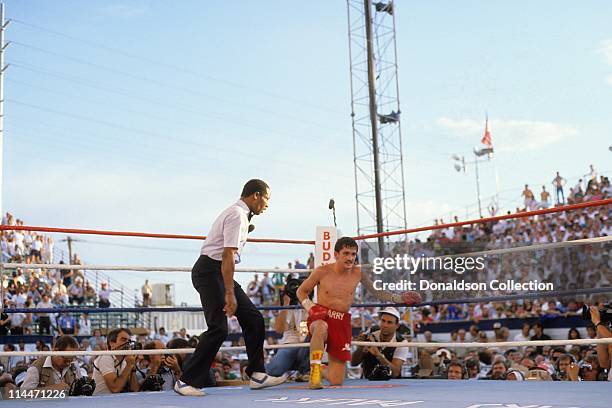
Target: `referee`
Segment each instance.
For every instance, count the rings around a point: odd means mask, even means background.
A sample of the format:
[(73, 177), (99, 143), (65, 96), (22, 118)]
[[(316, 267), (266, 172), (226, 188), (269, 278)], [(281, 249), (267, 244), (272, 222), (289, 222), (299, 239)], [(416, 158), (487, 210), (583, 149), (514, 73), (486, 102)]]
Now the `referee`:
[(181, 395), (196, 396), (206, 395), (199, 389), (214, 382), (210, 375), (210, 367), (220, 347), (227, 337), (228, 333), (227, 317), (236, 315), (244, 336), (249, 363), (245, 371), (250, 377), (250, 389), (265, 388), (283, 383), (286, 378), (269, 376), (265, 373), (263, 346), (265, 335), (265, 327), (263, 318), (239, 285), (233, 278), (236, 263), (240, 262), (241, 250), (246, 242), (252, 216), (260, 214), (267, 209), (270, 198), (270, 188), (263, 180), (251, 179), (244, 185), (240, 199), (222, 212), (215, 221), (202, 247), (199, 258), (192, 269), (192, 284), (199, 294), (208, 328), (201, 336), (195, 351), (186, 363), (180, 380), (175, 383), (174, 390)]

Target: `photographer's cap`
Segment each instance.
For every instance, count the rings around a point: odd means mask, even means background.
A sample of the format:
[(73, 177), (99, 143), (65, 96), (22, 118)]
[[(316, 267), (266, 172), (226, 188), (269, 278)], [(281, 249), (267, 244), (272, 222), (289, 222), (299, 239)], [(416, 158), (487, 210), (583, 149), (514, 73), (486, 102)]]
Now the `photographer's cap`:
[(393, 316), (397, 318), (398, 322), (401, 320), (400, 314), (398, 310), (396, 308), (392, 307), (386, 307), (386, 308), (378, 312), (379, 316), (380, 316), (383, 314), (388, 314)]

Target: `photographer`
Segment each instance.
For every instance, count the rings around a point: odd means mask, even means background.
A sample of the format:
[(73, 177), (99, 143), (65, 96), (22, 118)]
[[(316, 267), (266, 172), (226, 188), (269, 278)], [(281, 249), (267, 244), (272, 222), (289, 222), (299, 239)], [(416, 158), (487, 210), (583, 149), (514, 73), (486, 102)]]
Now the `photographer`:
[[(605, 318), (603, 320), (600, 311), (597, 307), (590, 306), (591, 320), (596, 329), (597, 338), (608, 338), (612, 337), (612, 333), (610, 327), (609, 314), (604, 314)], [(608, 370), (608, 381), (612, 381), (612, 344), (597, 344), (597, 356), (599, 364), (602, 368)], [(604, 310), (609, 313), (612, 305), (607, 305)]]
[[(39, 358), (28, 368), (20, 389), (26, 390), (41, 389), (69, 391), (72, 384), (80, 378), (86, 376), (86, 373), (82, 373), (74, 364), (74, 356), (48, 356)], [(79, 351), (79, 346), (77, 340), (73, 337), (68, 335), (58, 337), (52, 351)]]
[[(142, 369), (137, 368), (136, 372), (141, 391), (166, 391), (173, 390), (174, 384), (181, 374), (181, 370), (176, 356), (172, 354), (166, 355), (157, 354), (155, 355), (144, 355), (144, 360), (148, 365)], [(143, 350), (163, 349), (167, 349), (160, 340), (155, 340), (145, 344)]]
[[(299, 348), (290, 348), (278, 349), (270, 362), (266, 367), (267, 373), (273, 376), (281, 376), (291, 370), (298, 370), (296, 380), (306, 382), (309, 380), (310, 361), (308, 347), (301, 347)], [(305, 341), (306, 333), (302, 333), (300, 329), (301, 325), (307, 321), (308, 315), (303, 309), (296, 309), (294, 310), (281, 310), (275, 319), (274, 326), (275, 331), (283, 336), (278, 343), (281, 344), (293, 344)], [(295, 279), (289, 279), (282, 294), (282, 304), (287, 305), (298, 304), (296, 293), (300, 281)]]
[[(93, 361), (94, 370), (93, 377), (97, 384), (94, 395), (113, 393), (118, 393), (128, 391), (134, 392), (138, 391), (140, 387), (135, 374), (135, 355), (101, 355)], [(133, 342), (130, 340), (131, 334), (130, 330), (126, 328), (121, 328), (113, 330), (109, 333), (107, 338), (109, 350), (129, 350), (133, 348)]]
[[(364, 377), (373, 380), (397, 378), (401, 375), (401, 368), (408, 356), (409, 351), (407, 347), (373, 347), (359, 346), (352, 355), (351, 362), (352, 366), (362, 365)], [(388, 307), (379, 312), (380, 320), (380, 329), (369, 334), (361, 333), (356, 340), (360, 341), (383, 342), (402, 342), (408, 344), (397, 332), (399, 327), (400, 315), (396, 308)]]

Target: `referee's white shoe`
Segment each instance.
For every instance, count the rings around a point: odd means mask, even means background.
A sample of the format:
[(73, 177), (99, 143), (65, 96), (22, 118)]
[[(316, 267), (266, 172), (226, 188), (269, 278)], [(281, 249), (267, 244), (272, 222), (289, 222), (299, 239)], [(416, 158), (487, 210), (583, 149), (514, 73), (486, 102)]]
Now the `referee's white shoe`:
[(186, 396), (203, 396), (207, 395), (206, 393), (202, 391), (179, 380), (178, 379), (175, 383), (174, 387), (174, 391), (181, 395)]
[(286, 374), (280, 377), (276, 377), (260, 372), (253, 372), (250, 377), (250, 388), (254, 390), (266, 388), (276, 386), (284, 383), (287, 379)]

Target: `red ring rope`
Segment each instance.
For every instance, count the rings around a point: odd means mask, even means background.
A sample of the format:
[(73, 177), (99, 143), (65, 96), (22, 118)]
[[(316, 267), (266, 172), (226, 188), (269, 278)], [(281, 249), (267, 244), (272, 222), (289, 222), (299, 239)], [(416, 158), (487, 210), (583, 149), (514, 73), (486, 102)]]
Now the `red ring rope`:
[[(431, 230), (436, 230), (450, 228), (459, 226), (490, 222), (508, 219), (523, 218), (539, 215), (562, 212), (578, 209), (592, 207), (603, 206), (612, 204), (612, 199), (604, 199), (595, 201), (524, 212), (458, 222), (393, 231), (354, 237), (355, 240), (359, 240), (396, 235), (400, 235)], [(121, 236), (156, 238), (201, 240), (207, 238), (204, 236), (152, 233), (100, 230), (45, 227), (31, 226), (20, 226), (0, 225), (0, 231), (19, 230), (58, 233), (89, 234), (98, 235)], [(268, 243), (305, 244), (314, 245), (315, 241), (309, 240), (270, 239), (265, 238), (250, 238), (248, 242)]]

